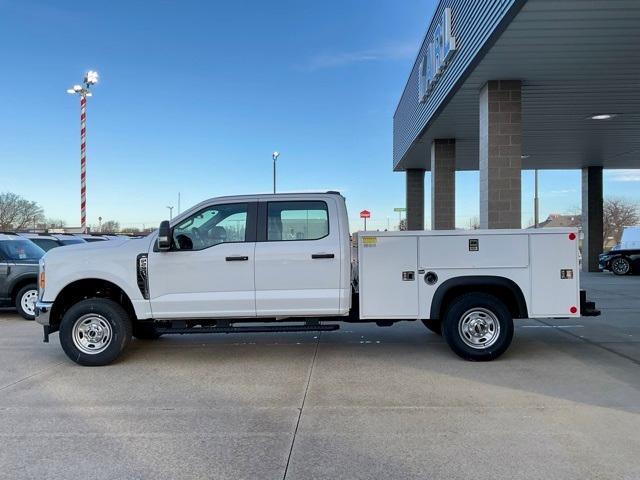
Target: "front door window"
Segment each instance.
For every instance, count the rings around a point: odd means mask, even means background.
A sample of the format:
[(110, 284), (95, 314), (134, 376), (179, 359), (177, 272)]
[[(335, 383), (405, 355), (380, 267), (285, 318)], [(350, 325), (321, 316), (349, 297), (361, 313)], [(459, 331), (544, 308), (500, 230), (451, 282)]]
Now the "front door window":
[(237, 243), (246, 241), (246, 235), (248, 204), (244, 203), (217, 205), (208, 207), (188, 217), (175, 226), (173, 230), (173, 250), (202, 250), (223, 243)]

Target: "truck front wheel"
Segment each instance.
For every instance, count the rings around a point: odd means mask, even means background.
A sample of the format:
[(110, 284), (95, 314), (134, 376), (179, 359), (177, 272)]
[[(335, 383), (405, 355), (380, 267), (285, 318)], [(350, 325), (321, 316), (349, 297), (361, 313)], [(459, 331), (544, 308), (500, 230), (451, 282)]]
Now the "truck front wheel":
[(486, 361), (496, 359), (505, 352), (512, 341), (514, 329), (512, 315), (504, 303), (492, 295), (481, 293), (470, 293), (461, 296), (454, 300), (447, 310), (442, 325), (444, 338), (452, 350), (463, 359), (474, 361)]
[(132, 334), (132, 327), (131, 320), (122, 306), (112, 300), (101, 298), (93, 298), (81, 301), (74, 305), (64, 314), (60, 326), (60, 341), (63, 349), (69, 358), (80, 365), (89, 366), (99, 366), (106, 365), (114, 361), (122, 352), (131, 340)]

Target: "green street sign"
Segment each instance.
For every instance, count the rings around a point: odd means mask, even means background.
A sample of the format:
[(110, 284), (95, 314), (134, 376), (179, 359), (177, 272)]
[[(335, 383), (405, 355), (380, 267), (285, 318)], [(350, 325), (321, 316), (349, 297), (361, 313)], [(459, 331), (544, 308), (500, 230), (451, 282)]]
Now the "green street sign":
[(406, 210), (406, 208), (396, 207), (398, 208), (394, 208), (394, 212), (405, 212)]

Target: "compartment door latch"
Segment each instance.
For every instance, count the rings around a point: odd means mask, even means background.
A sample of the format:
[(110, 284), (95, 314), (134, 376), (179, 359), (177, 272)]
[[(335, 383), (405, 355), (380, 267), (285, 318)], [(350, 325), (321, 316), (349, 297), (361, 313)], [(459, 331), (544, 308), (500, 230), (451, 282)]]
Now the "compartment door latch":
[(414, 281), (415, 279), (415, 271), (403, 271), (402, 274), (402, 280), (405, 281)]

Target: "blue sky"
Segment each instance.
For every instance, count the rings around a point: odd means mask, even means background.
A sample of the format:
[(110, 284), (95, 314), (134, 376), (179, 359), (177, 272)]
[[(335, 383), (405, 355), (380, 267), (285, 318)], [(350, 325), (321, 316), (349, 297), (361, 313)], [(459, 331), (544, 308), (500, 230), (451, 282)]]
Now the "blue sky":
[[(70, 226), (79, 224), (79, 178), (78, 99), (64, 93), (88, 69), (98, 69), (102, 79), (88, 105), (88, 223), (97, 224), (97, 217), (119, 220), (123, 225), (154, 225), (168, 216), (167, 205), (175, 205), (180, 191), (183, 209), (211, 196), (271, 191), (271, 151), (279, 150), (278, 186), (281, 191), (338, 189), (347, 197), (352, 219), (358, 225), (357, 212), (367, 207), (372, 213), (371, 226), (381, 228), (398, 223), (393, 208), (404, 205), (404, 174), (392, 172), (392, 116), (435, 4), (435, 0), (302, 2), (298, 1), (121, 1), (95, 2), (0, 0), (0, 40), (4, 46), (1, 56), (0, 99), (4, 114), (0, 119), (0, 191), (13, 191), (42, 204), (48, 217), (63, 218)], [(580, 172), (545, 172), (541, 174), (541, 214), (570, 211), (580, 206)], [(478, 212), (478, 181), (476, 172), (457, 174), (457, 222), (462, 227)], [(607, 175), (605, 191), (637, 199), (638, 177)], [(532, 174), (523, 173), (523, 219), (532, 218)]]

